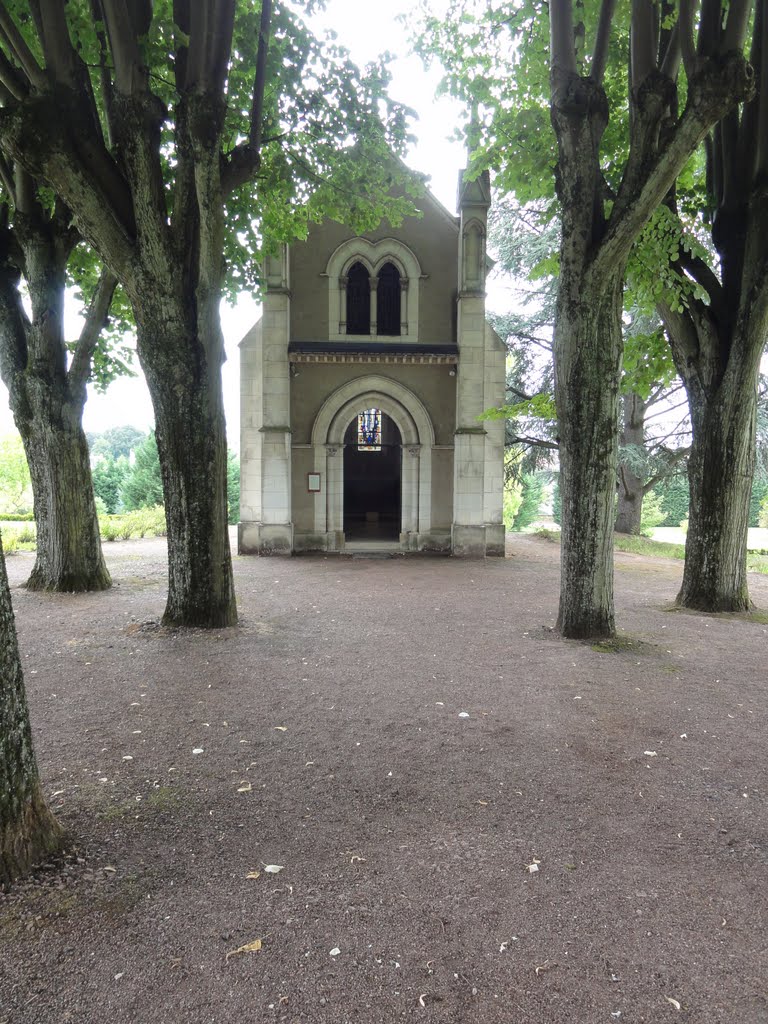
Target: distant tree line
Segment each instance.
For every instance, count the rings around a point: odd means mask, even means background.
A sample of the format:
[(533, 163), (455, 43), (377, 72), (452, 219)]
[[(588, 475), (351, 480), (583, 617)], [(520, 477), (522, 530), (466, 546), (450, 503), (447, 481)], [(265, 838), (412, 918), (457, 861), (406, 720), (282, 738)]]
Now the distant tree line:
[[(109, 429), (102, 433), (88, 433), (87, 438), (93, 464), (92, 474), (94, 494), (100, 512), (114, 514), (163, 504), (163, 488), (159, 455), (154, 430), (147, 433), (130, 426), (122, 426)], [(227, 478), (228, 522), (233, 525), (239, 518), (239, 459), (230, 449), (227, 454)]]

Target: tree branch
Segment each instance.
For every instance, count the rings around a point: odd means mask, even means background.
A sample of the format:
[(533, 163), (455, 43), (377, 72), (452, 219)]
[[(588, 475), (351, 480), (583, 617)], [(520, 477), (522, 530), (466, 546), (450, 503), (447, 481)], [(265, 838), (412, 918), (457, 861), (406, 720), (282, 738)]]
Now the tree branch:
[(684, 68), (689, 81), (694, 77), (697, 67), (697, 60), (694, 42), (694, 17), (697, 4), (696, 0), (680, 0), (678, 19), (680, 46)]
[(662, 201), (691, 154), (706, 135), (712, 124), (720, 120), (736, 103), (749, 97), (753, 88), (752, 70), (740, 54), (731, 54), (717, 63), (708, 62), (690, 83), (686, 108), (667, 142), (650, 159), (647, 170), (638, 181), (632, 181), (629, 166), (607, 225), (604, 237), (593, 262), (594, 272), (605, 274), (625, 260), (632, 243), (653, 211)]
[(567, 72), (576, 75), (578, 71), (575, 57), (572, 0), (550, 0), (549, 8), (550, 14), (551, 62), (553, 71)]
[(657, 57), (655, 45), (654, 9), (649, 0), (632, 0), (631, 19), (631, 86), (633, 90), (638, 89), (646, 79), (657, 67), (656, 63)]
[(14, 66), (7, 58), (5, 54), (0, 49), (0, 81), (14, 99), (21, 100), (27, 95), (28, 89), (26, 81), (20, 77), (17, 70)]
[(745, 45), (747, 32), (752, 9), (752, 0), (730, 0), (727, 19), (721, 42), (720, 53), (727, 53), (731, 51), (741, 52)]
[(85, 322), (75, 348), (68, 374), (68, 378), (74, 391), (82, 391), (91, 373), (92, 359), (107, 317), (117, 283), (116, 277), (105, 267), (102, 272), (85, 315)]
[(263, 111), (266, 74), (266, 65), (269, 46), (271, 14), (271, 0), (262, 0), (262, 5), (256, 68), (251, 110), (249, 139), (252, 150), (260, 156), (260, 150), (263, 127)]
[(51, 73), (57, 82), (67, 85), (71, 88), (75, 88), (78, 81), (77, 68), (77, 56), (72, 46), (63, 3), (59, 0), (39, 0), (36, 4), (36, 21), (38, 25), (38, 32), (46, 64), (46, 70)]
[(591, 69), (591, 76), (598, 84), (602, 84), (607, 63), (611, 29), (617, 0), (602, 0), (601, 4)]
[(138, 39), (140, 24), (139, 19), (128, 6), (126, 0), (99, 0), (106, 29), (115, 70), (115, 86), (118, 92), (126, 96), (146, 91), (148, 83), (147, 70), (142, 60)]
[(26, 75), (30, 83), (35, 89), (42, 90), (47, 86), (47, 79), (45, 73), (40, 67), (4, 4), (0, 4), (0, 29), (12, 54)]

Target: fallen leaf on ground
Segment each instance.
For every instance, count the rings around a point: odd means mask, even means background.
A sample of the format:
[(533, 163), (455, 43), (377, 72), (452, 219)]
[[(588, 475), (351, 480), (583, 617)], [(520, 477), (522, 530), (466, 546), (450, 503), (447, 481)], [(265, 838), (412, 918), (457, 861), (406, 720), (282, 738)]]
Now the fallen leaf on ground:
[(655, 757), (657, 756), (657, 751), (645, 750), (644, 753), (646, 756)]
[(268, 864), (270, 865), (265, 865), (264, 869), (266, 873), (275, 874), (281, 872), (285, 867), (281, 865), (272, 864)]
[(260, 938), (254, 940), (235, 949), (227, 952), (225, 959), (227, 960), (231, 957), (241, 953), (260, 951), (262, 948), (262, 941)]
[(674, 1006), (676, 1010), (681, 1010), (681, 1005), (679, 1001), (671, 997), (665, 997), (667, 1002)]
[(238, 787), (237, 792), (247, 792), (252, 790), (252, 786), (250, 782), (242, 779), (241, 785)]
[(335, 947), (329, 951), (329, 955), (334, 957), (340, 955), (341, 951), (339, 947)]
[(272, 728), (274, 729), (274, 730), (283, 732), (287, 731), (287, 727), (283, 726), (276, 726)]
[(261, 872), (257, 870), (251, 871), (246, 874), (246, 879), (256, 879), (260, 877)]
[(535, 967), (535, 973), (537, 976), (558, 966), (555, 962), (551, 963), (550, 964), (548, 960), (543, 964)]
[(200, 754), (204, 752), (204, 748), (193, 748), (192, 753), (196, 755), (196, 754)]

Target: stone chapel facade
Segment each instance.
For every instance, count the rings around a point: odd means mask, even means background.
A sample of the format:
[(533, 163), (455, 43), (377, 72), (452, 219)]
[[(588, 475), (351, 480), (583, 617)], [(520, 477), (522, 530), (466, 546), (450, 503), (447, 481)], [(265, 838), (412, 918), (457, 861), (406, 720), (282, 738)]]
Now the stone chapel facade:
[(397, 230), (384, 223), (375, 231), (359, 237), (332, 220), (312, 227), (306, 241), (286, 246), (266, 263), (262, 317), (241, 342), (241, 498), (238, 543), (239, 553), (286, 554), (308, 551), (345, 552), (367, 544), (402, 552), (433, 551), (468, 557), (504, 556), (502, 509), (504, 422), (478, 419), (485, 409), (504, 403), (506, 349), (485, 319), (486, 229), (491, 190), (486, 176), (470, 181), (459, 179), (459, 217), (451, 216), (428, 192), (419, 202), (422, 218), (407, 218)]

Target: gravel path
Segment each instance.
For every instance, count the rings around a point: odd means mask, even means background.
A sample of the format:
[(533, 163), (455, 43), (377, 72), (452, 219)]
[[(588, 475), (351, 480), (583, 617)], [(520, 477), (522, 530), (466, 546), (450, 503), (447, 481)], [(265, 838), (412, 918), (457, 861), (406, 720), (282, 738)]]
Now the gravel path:
[[(625, 641), (614, 651), (562, 640), (553, 632), (558, 584), (558, 548), (542, 540), (518, 537), (504, 560), (322, 558), (234, 559), (241, 626), (216, 633), (167, 631), (156, 626), (166, 598), (163, 541), (114, 543), (105, 548), (116, 586), (105, 595), (32, 595), (19, 587), (31, 568), (31, 555), (7, 559), (45, 793), (73, 840), (68, 858), (0, 898), (0, 1024), (167, 1024), (422, 1021), (444, 1024), (765, 1023), (768, 1019), (768, 816), (766, 812), (766, 621), (672, 612), (681, 564), (617, 555), (617, 612)], [(754, 601), (768, 607), (768, 578), (751, 577)]]

